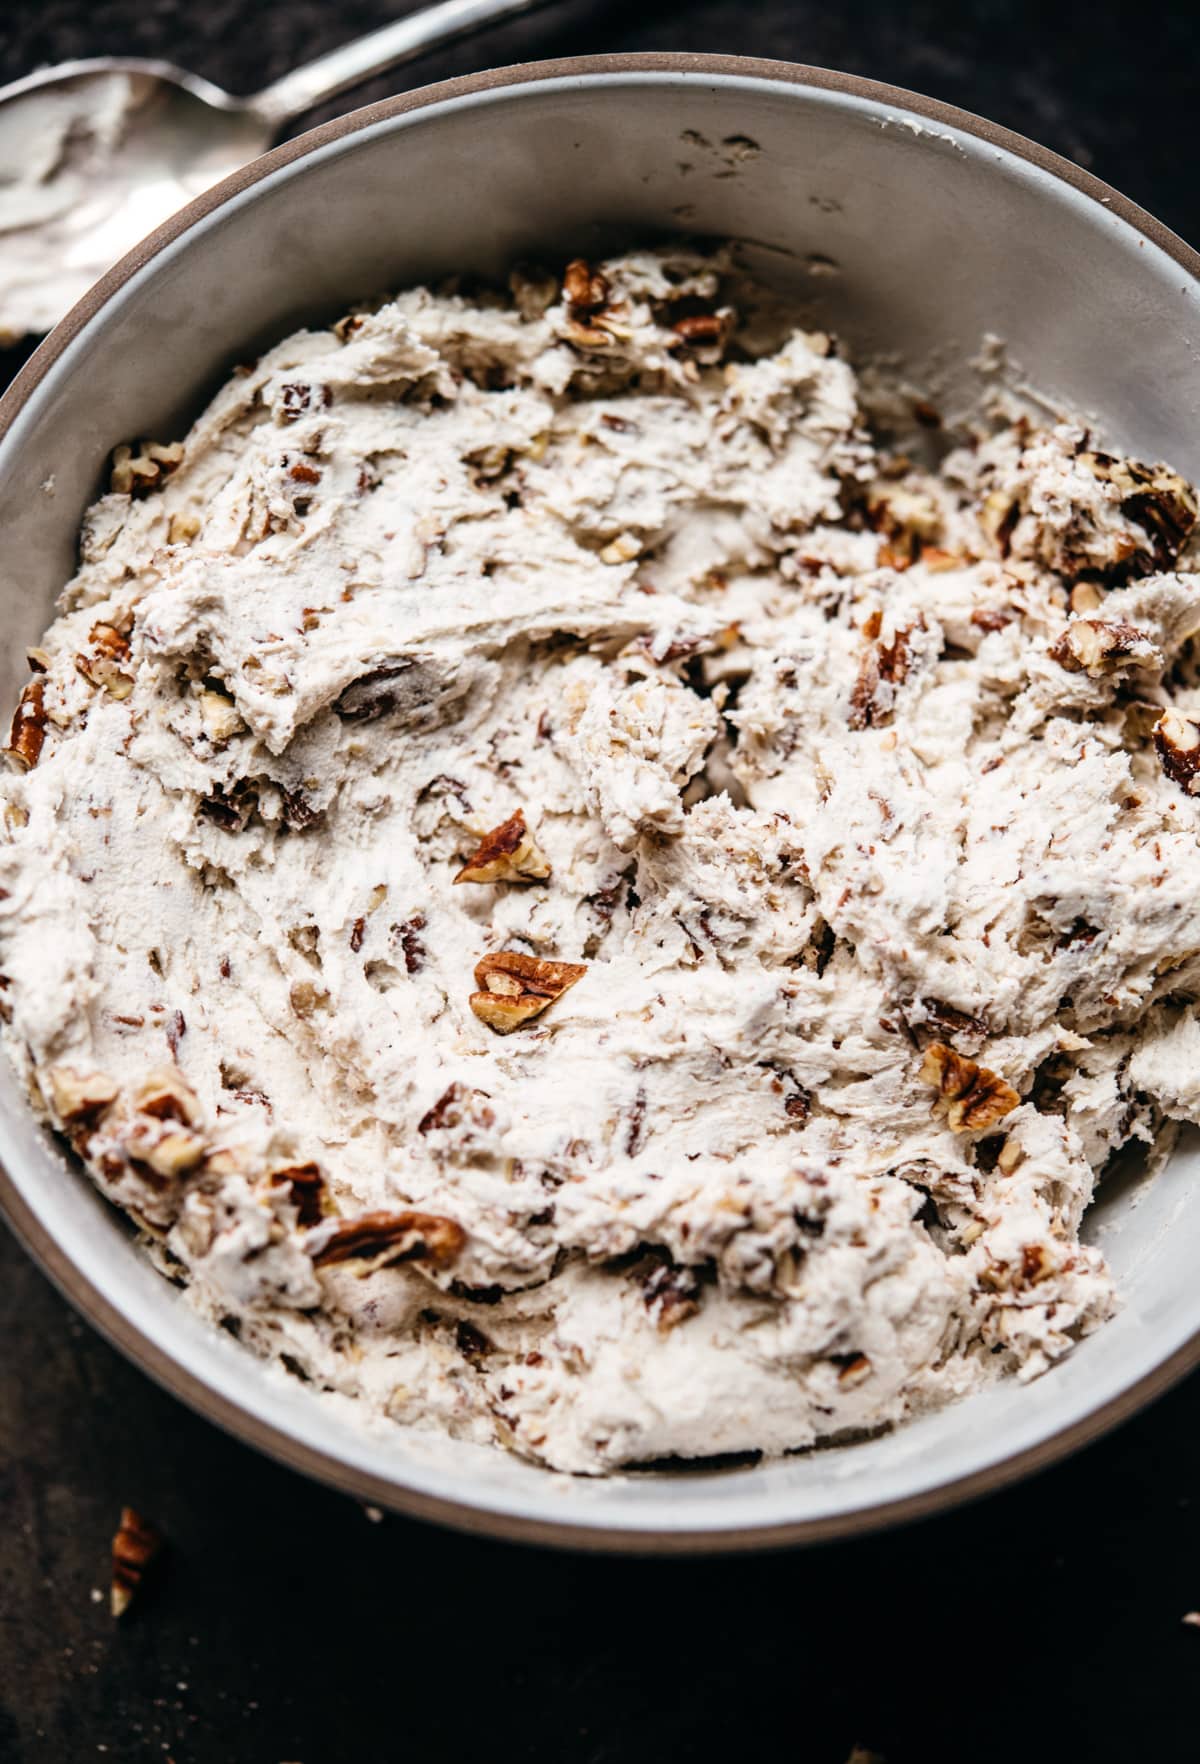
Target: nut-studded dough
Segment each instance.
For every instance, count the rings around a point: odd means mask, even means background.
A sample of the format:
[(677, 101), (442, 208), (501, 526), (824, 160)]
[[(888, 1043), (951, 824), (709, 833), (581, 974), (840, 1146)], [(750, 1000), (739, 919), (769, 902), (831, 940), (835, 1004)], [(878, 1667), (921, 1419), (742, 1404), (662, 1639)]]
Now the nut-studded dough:
[(1003, 1375), (1039, 1373), (1112, 1311), (1113, 1283), (1078, 1228), (1105, 1162), (1130, 1140), (1162, 1147), (1170, 1118), (1200, 1118), (1193, 998), (1199, 983), (1200, 584), (1187, 563), (1196, 499), (1168, 468), (1103, 455), (1080, 429), (998, 417), (928, 470), (872, 441), (846, 360), (737, 274), (728, 257), (670, 249), (514, 276), (510, 297), (416, 290), (285, 342), (234, 376), (181, 444), (124, 449), (82, 532), (81, 562), (13, 722), (0, 851), (0, 962), (8, 1048), (38, 1106), (188, 1280), (193, 1304), (362, 1409), (588, 1473), (668, 1456), (785, 1449), (899, 1420)]

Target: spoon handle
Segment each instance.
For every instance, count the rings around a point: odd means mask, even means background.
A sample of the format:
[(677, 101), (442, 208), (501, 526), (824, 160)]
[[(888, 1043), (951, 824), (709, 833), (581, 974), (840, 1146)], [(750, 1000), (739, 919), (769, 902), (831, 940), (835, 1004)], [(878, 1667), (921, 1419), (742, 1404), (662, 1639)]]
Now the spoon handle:
[(442, 0), (437, 4), (424, 7), (372, 33), (341, 46), (299, 68), (244, 101), (247, 110), (275, 130), (330, 97), (386, 69), (502, 19), (534, 9), (548, 0)]

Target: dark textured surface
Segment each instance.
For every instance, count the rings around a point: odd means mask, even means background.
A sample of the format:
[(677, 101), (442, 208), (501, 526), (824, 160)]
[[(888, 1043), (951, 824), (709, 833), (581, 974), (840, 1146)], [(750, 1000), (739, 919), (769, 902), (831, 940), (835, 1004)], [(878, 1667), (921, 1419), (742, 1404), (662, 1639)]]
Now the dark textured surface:
[[(0, 1240), (0, 1764), (76, 1764), (91, 1757), (198, 1764), (372, 1764), (401, 1759), (616, 1764), (754, 1756), (843, 1764), (856, 1740), (896, 1764), (989, 1764), (992, 1759), (1127, 1764), (1200, 1754), (1200, 1633), (1180, 1620), (1200, 1599), (1200, 1380), (1194, 1378), (1140, 1419), (1055, 1471), (961, 1512), (877, 1539), (757, 1559), (663, 1564), (567, 1557), (478, 1542), (391, 1518), (372, 1524), (356, 1505), (277, 1469), (202, 1423), (144, 1380), (82, 1326), (8, 1238)], [(1191, 132), (1194, 10), (1180, 5), (1141, 16), (1127, 6), (825, 4), (563, 0), (559, 7), (406, 71), (405, 85), (531, 56), (619, 49), (692, 49), (772, 55), (832, 65), (924, 90), (1028, 133), (1104, 176), (1195, 242), (1200, 232)], [(164, 55), (245, 90), (394, 13), (387, 1), (119, 0), (0, 0), (0, 80), (67, 56), (105, 51)], [(126, 1501), (158, 1519), (172, 1546), (157, 1587), (119, 1630), (92, 1591), (107, 1588), (107, 1542)], [(385, 81), (363, 89), (364, 100), (399, 88)]]

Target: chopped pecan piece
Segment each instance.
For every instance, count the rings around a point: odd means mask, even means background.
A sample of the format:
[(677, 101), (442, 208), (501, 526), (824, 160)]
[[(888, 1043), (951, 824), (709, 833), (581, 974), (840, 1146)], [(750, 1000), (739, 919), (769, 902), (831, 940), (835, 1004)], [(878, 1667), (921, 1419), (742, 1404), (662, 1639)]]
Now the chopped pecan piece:
[(419, 1120), (417, 1131), (423, 1136), (435, 1131), (451, 1130), (464, 1127), (488, 1128), (494, 1124), (495, 1116), (488, 1093), (454, 1081)]
[(878, 566), (902, 573), (910, 569), (914, 560), (911, 550), (904, 542), (886, 541), (880, 546), (877, 558)]
[(819, 978), (823, 976), (834, 953), (836, 942), (836, 935), (830, 925), (823, 918), (817, 917), (807, 943), (797, 957), (793, 958), (793, 965), (802, 966), (816, 974)]
[(89, 640), (99, 652), (113, 660), (123, 660), (131, 654), (128, 639), (128, 631), (133, 626), (125, 619), (126, 629), (122, 630), (118, 625), (103, 621), (98, 622), (92, 626), (89, 632)]
[(47, 715), (44, 701), (45, 681), (39, 676), (28, 682), (23, 691), (12, 720), (7, 753), (22, 769), (30, 769), (37, 764), (44, 744)]
[(997, 1293), (1020, 1293), (1048, 1278), (1056, 1271), (1056, 1264), (1050, 1252), (1044, 1244), (1033, 1243), (1022, 1246), (1019, 1261), (1014, 1258), (990, 1259), (978, 1273), (978, 1284), (986, 1291)]
[(1168, 710), (1161, 715), (1153, 730), (1154, 743), (1164, 771), (1169, 778), (1190, 794), (1200, 794), (1200, 724), (1174, 710)]
[(289, 1001), (292, 1009), (297, 1016), (306, 1021), (316, 1013), (326, 1011), (329, 1007), (330, 996), (328, 990), (309, 981), (296, 981), (289, 987)]
[(132, 1129), (128, 1136), (127, 1145), (131, 1155), (162, 1177), (169, 1178), (180, 1176), (193, 1169), (204, 1160), (207, 1149), (205, 1142), (201, 1136), (188, 1127), (178, 1126), (150, 1137)]
[(158, 488), (178, 467), (183, 457), (182, 443), (162, 444), (144, 441), (137, 449), (127, 444), (120, 445), (113, 452), (110, 479), (110, 490), (136, 497), (143, 496)]
[(110, 1599), (112, 1615), (118, 1619), (124, 1614), (141, 1588), (147, 1572), (162, 1550), (163, 1540), (156, 1528), (132, 1507), (123, 1507), (120, 1522), (112, 1543), (112, 1569)]
[(199, 1114), (197, 1097), (175, 1070), (165, 1068), (150, 1073), (130, 1099), (137, 1117), (125, 1135), (126, 1149), (131, 1156), (164, 1178), (175, 1178), (196, 1167), (204, 1158), (207, 1146), (200, 1133), (194, 1130)]
[(1161, 664), (1162, 654), (1144, 632), (1126, 621), (1074, 618), (1049, 650), (1050, 657), (1070, 673), (1086, 672), (1092, 679), (1113, 672), (1127, 665), (1150, 667)]
[(484, 956), (476, 965), (474, 973), (478, 990), (471, 995), (469, 1002), (474, 1013), (498, 1033), (509, 1033), (540, 1013), (587, 973), (586, 965), (547, 960), (512, 951), (504, 951)]
[(963, 567), (970, 561), (964, 556), (934, 545), (922, 544), (918, 560), (930, 573), (942, 573)]
[(493, 1344), (483, 1331), (469, 1321), (459, 1319), (455, 1325), (455, 1344), (459, 1351), (467, 1361), (478, 1368), (493, 1349)]
[(926, 1022), (943, 1032), (979, 1038), (987, 1035), (988, 1027), (986, 1017), (981, 1014), (973, 1014), (932, 997), (924, 996), (919, 1001), (926, 1014)]
[(272, 1187), (286, 1187), (297, 1214), (298, 1223), (303, 1227), (311, 1227), (319, 1224), (330, 1208), (326, 1187), (319, 1165), (312, 1161), (301, 1164), (278, 1167), (270, 1172), (269, 1181)]
[(672, 329), (685, 343), (692, 344), (719, 343), (724, 339), (728, 325), (728, 317), (717, 313), (707, 313), (681, 317), (673, 323)]
[(607, 311), (611, 293), (610, 284), (602, 273), (593, 271), (584, 259), (578, 258), (567, 265), (563, 279), (563, 293), (567, 319), (566, 334), (569, 341), (582, 348), (607, 346), (612, 343), (615, 327)]
[(960, 1055), (943, 1043), (935, 1042), (926, 1050), (919, 1075), (922, 1081), (939, 1092), (939, 1107), (944, 1108), (948, 1124), (953, 1131), (982, 1131), (1003, 1117), (1019, 1104), (1020, 1098), (1016, 1090), (994, 1072)]
[(985, 535), (992, 541), (1001, 557), (1007, 557), (1010, 551), (1012, 537), (1021, 515), (1020, 503), (1008, 492), (1001, 490), (992, 490), (985, 498), (980, 511), (980, 525)]
[(646, 1307), (655, 1315), (658, 1331), (665, 1334), (700, 1310), (700, 1281), (694, 1269), (669, 1261), (657, 1261), (643, 1281)]
[[(203, 1163), (203, 1176), (222, 1179), (228, 1176), (241, 1174), (243, 1170), (243, 1159), (233, 1148), (222, 1148), (215, 1151), (210, 1151), (206, 1156)], [(245, 1093), (248, 1097), (253, 1093)]]
[(606, 347), (612, 343), (613, 336), (609, 329), (600, 323), (584, 324), (574, 321), (569, 321), (566, 327), (567, 340), (581, 348)]
[(299, 789), (288, 789), (280, 786), (280, 794), (283, 823), (291, 831), (300, 832), (313, 824), (320, 816), (320, 811), (315, 808)]
[(484, 835), (475, 852), (454, 878), (455, 883), (532, 882), (545, 880), (550, 874), (550, 865), (527, 828), (523, 811), (519, 807), (508, 819)]
[(1013, 1136), (1009, 1135), (1004, 1141), (997, 1156), (996, 1167), (1005, 1175), (1012, 1175), (1023, 1161), (1025, 1154)]
[(1080, 950), (1092, 944), (1102, 933), (1101, 928), (1090, 923), (1081, 916), (1077, 916), (1069, 927), (1057, 936), (1055, 943), (1056, 950)]
[(319, 387), (303, 382), (293, 382), (282, 385), (278, 402), (277, 415), (280, 424), (292, 425), (303, 416), (330, 405), (332, 398), (330, 388), (326, 386)]
[(54, 1066), (45, 1075), (46, 1085), (53, 1108), (59, 1119), (65, 1126), (75, 1126), (94, 1120), (116, 1100), (119, 1091), (116, 1083), (99, 1071), (84, 1072), (68, 1066)]
[(212, 688), (207, 688), (199, 694), (199, 708), (205, 733), (215, 745), (223, 745), (245, 726), (234, 702), (223, 693)]
[(634, 1157), (641, 1151), (647, 1136), (645, 1121), (647, 1099), (644, 1087), (639, 1087), (632, 1102), (626, 1126), (624, 1149), (626, 1157)]
[(126, 636), (113, 625), (101, 622), (94, 625), (89, 632), (90, 649), (84, 654), (76, 657), (75, 665), (79, 673), (93, 685), (103, 690), (116, 700), (126, 699), (133, 690), (134, 678), (119, 665), (130, 657), (130, 647)]
[(930, 495), (893, 482), (881, 481), (872, 486), (867, 499), (867, 517), (873, 528), (884, 535), (888, 543), (879, 561), (891, 567), (905, 569), (918, 558), (925, 547), (939, 537), (942, 527), (942, 517), (936, 503)]
[(1148, 567), (1169, 568), (1195, 525), (1200, 511), (1195, 490), (1184, 479), (1161, 464), (1152, 466), (1094, 451), (1079, 455), (1080, 462), (1102, 481), (1113, 485), (1122, 495), (1121, 508), (1123, 513), (1143, 527), (1150, 537), (1150, 547), (1135, 560)]
[(332, 1226), (318, 1226), (309, 1241), (314, 1265), (321, 1268), (349, 1261), (369, 1262), (369, 1272), (401, 1260), (425, 1261), (441, 1269), (453, 1263), (466, 1243), (466, 1233), (457, 1222), (443, 1216), (410, 1210), (369, 1212), (343, 1220)]
[(603, 547), (598, 554), (601, 562), (612, 565), (631, 562), (640, 556), (643, 548), (642, 542), (631, 533), (621, 533), (612, 541)]
[(199, 813), (226, 832), (233, 833), (244, 831), (258, 810), (258, 796), (256, 787), (250, 780), (240, 779), (227, 786), (214, 785), (211, 793), (200, 800)]
[(577, 258), (567, 264), (563, 278), (563, 291), (570, 317), (575, 320), (583, 320), (603, 310), (609, 300), (610, 285), (602, 273), (593, 271), (585, 259)]
[(1054, 1271), (1051, 1258), (1045, 1246), (1041, 1244), (1028, 1244), (1023, 1247), (1021, 1254), (1021, 1267), (1020, 1272), (1022, 1284), (1033, 1285), (1044, 1279)]
[(391, 936), (399, 941), (404, 958), (406, 971), (410, 974), (418, 973), (425, 967), (426, 950), (419, 934), (426, 928), (426, 916), (418, 911), (407, 920), (391, 927)]
[(838, 1380), (840, 1386), (851, 1387), (864, 1381), (872, 1373), (872, 1365), (869, 1357), (861, 1353), (853, 1353), (846, 1355), (831, 1356), (834, 1363), (839, 1367)]
[(198, 1118), (199, 1104), (195, 1094), (175, 1070), (168, 1068), (152, 1070), (132, 1097), (133, 1105), (139, 1112), (160, 1120), (173, 1120), (185, 1125), (193, 1125)]
[(1095, 582), (1084, 580), (1075, 584), (1070, 591), (1069, 604), (1071, 611), (1081, 615), (1097, 611), (1103, 604), (1103, 593)]
[(679, 317), (671, 324), (671, 330), (678, 341), (676, 345), (702, 365), (713, 366), (721, 361), (725, 345), (734, 328), (735, 314), (731, 308), (725, 307), (717, 311), (697, 313)]
[[(862, 657), (856, 682), (851, 694), (848, 720), (851, 728), (857, 730), (881, 726), (890, 721), (894, 707), (896, 689), (906, 680), (911, 653), (910, 639), (911, 627), (896, 631), (890, 643), (873, 642)], [(879, 627), (870, 620), (864, 628), (869, 636), (877, 635)]]
[(970, 617), (970, 622), (987, 635), (1004, 629), (1019, 616), (1014, 612), (996, 609), (980, 608), (973, 611)]

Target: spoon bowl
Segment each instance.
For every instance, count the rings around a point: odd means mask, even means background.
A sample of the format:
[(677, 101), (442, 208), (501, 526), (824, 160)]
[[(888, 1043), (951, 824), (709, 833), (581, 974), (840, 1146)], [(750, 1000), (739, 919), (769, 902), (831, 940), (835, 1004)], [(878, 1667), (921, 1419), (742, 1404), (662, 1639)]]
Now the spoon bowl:
[(545, 0), (441, 0), (301, 67), (256, 94), (240, 98), (168, 62), (131, 58), (92, 58), (59, 64), (0, 88), (0, 347), (49, 330), (108, 268), (178, 209), (267, 150), (286, 123), (339, 92), (389, 67), (504, 18), (531, 10)]
[(267, 123), (214, 86), (165, 64), (148, 61), (100, 59), (70, 63), (33, 76), (0, 92), (0, 245), (4, 265), (0, 285), (0, 342), (49, 329), (125, 251), (197, 195), (266, 150), (273, 134)]

